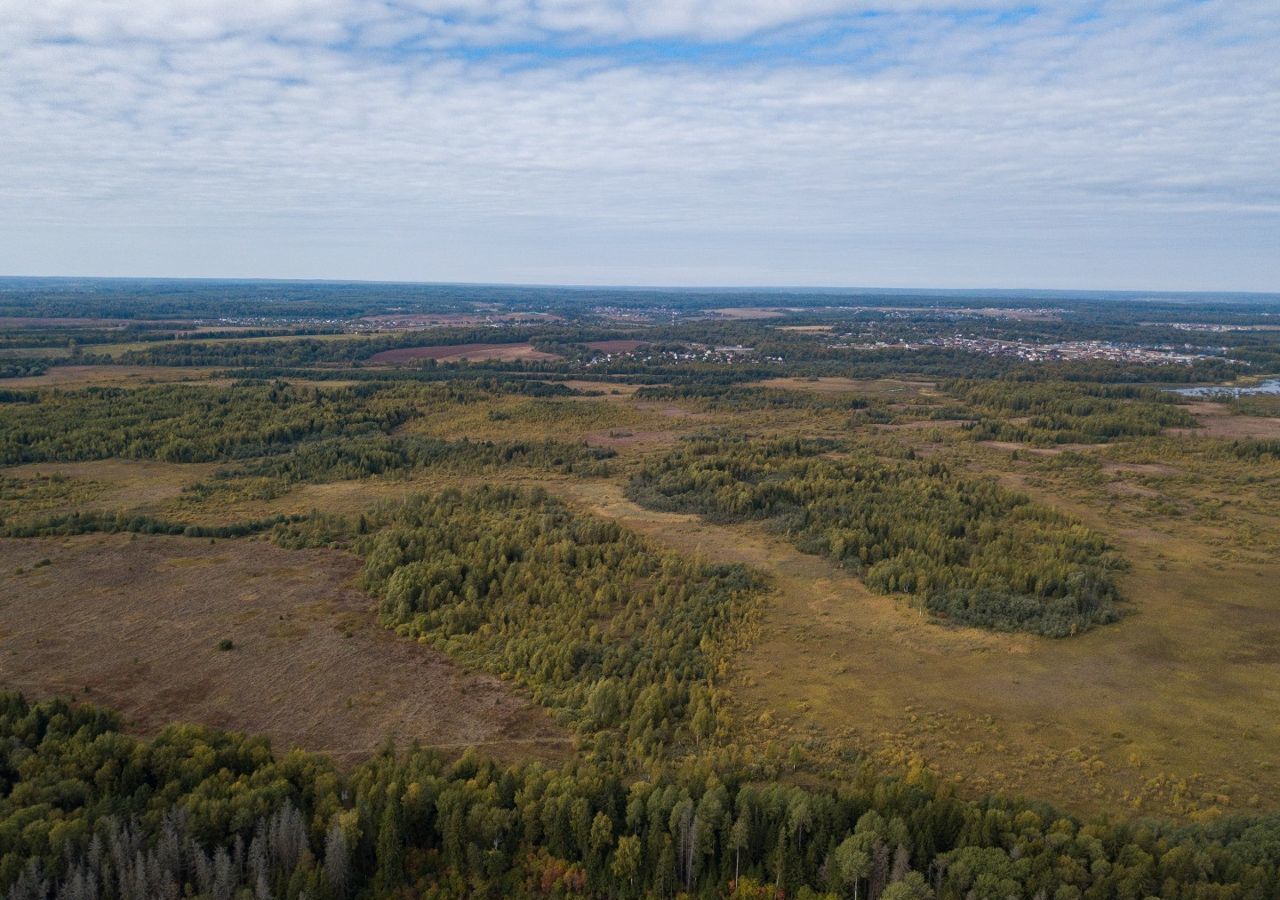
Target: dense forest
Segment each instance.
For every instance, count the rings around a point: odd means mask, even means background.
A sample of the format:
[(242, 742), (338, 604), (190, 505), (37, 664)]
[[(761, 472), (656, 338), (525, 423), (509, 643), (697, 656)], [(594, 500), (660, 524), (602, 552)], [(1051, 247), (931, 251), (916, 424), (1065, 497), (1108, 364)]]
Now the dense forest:
[(404, 635), (429, 640), (469, 663), (512, 677), (584, 734), (594, 735), (597, 753), (647, 759), (662, 756), (673, 743), (692, 745), (708, 740), (723, 727), (718, 708), (717, 678), (752, 615), (760, 585), (742, 566), (710, 566), (658, 548), (614, 523), (577, 514), (544, 493), (489, 488), (416, 497), (379, 512), (367, 527), (376, 530), (355, 547), (365, 557), (362, 585), (380, 599), (382, 620)]
[(1204, 900), (1266, 900), (1280, 896), (1280, 818), (1226, 818), (1210, 826), (1174, 827), (1157, 822), (1128, 825), (1078, 821), (1042, 805), (996, 799), (963, 801), (925, 774), (904, 779), (878, 777), (869, 767), (840, 785), (814, 787), (755, 762), (724, 770), (696, 762), (638, 777), (609, 766), (578, 762), (556, 769), (536, 763), (507, 767), (468, 754), (452, 761), (432, 751), (387, 749), (346, 774), (321, 757), (295, 752), (275, 757), (264, 740), (189, 726), (171, 727), (149, 742), (121, 733), (119, 718), (107, 711), (55, 701), (37, 704), (0, 694), (0, 883), (10, 900), (164, 898), (236, 898), (457, 897), (690, 896), (867, 898), (874, 900), (1049, 898), (1056, 900)]
[(943, 388), (978, 412), (979, 417), (969, 431), (975, 439), (1018, 441), (1041, 445), (1106, 442), (1125, 437), (1155, 435), (1170, 427), (1195, 427), (1197, 423), (1187, 411), (1177, 405), (1178, 396), (1149, 388), (1126, 385), (1086, 384), (1047, 380), (1025, 381), (1001, 379), (984, 381), (962, 380), (948, 382)]
[[(458, 446), (446, 449), (438, 442), (387, 439), (387, 434), (414, 417), (491, 399), (504, 391), (469, 381), (423, 385), (377, 382), (346, 387), (314, 388), (274, 381), (217, 388), (203, 385), (161, 385), (138, 388), (90, 388), (78, 391), (10, 392), (4, 416), (0, 418), (0, 464), (116, 458), (153, 459), (171, 462), (200, 462), (254, 458), (295, 451), (288, 459), (257, 463), (253, 473), (286, 475), (296, 480), (315, 479), (326, 466), (334, 466), (347, 477), (427, 464), (447, 456), (489, 463), (537, 453), (528, 444)], [(568, 446), (543, 450), (546, 458), (585, 459), (594, 454)]]
[(1122, 564), (1102, 536), (987, 479), (963, 475), (941, 462), (914, 458), (888, 458), (858, 447), (847, 449), (820, 441), (747, 439), (715, 436), (687, 441), (683, 447), (646, 466), (629, 482), (628, 495), (638, 502), (658, 509), (697, 513), (717, 521), (764, 519), (807, 552), (820, 553), (854, 569), (873, 590), (913, 594), (932, 614), (950, 621), (990, 628), (1026, 630), (1060, 637), (1116, 619), (1118, 594), (1112, 574)]
[(252, 457), (275, 452), (307, 438), (387, 432), (408, 419), (414, 411), (409, 397), (372, 388), (313, 389), (282, 384), (217, 389), (200, 385), (165, 385), (142, 388), (89, 388), (81, 391), (51, 392), (41, 396), (39, 402), (10, 405), (0, 423), (0, 458), (5, 464), (110, 458), (147, 458), (175, 462), (193, 462)]

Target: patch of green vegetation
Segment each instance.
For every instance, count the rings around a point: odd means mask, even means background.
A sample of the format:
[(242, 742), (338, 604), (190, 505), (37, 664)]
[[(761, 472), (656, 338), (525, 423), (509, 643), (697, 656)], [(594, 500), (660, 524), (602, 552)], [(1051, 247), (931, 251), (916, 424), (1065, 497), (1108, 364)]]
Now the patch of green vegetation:
[(324, 757), (295, 752), (275, 758), (265, 740), (190, 726), (171, 727), (149, 742), (122, 733), (120, 717), (104, 710), (57, 701), (33, 704), (11, 693), (0, 695), (0, 886), (11, 898), (248, 897), (569, 897), (878, 897), (884, 900), (980, 897), (1137, 898), (1272, 897), (1280, 890), (1280, 817), (1229, 818), (1209, 826), (1083, 824), (1043, 805), (995, 799), (962, 802), (924, 773), (908, 780), (881, 778), (864, 766), (838, 788), (801, 786), (781, 780), (776, 764), (753, 760), (721, 771), (704, 765), (637, 778), (616, 768), (577, 762), (556, 770), (537, 765), (504, 767), (469, 753), (455, 761), (416, 746), (400, 756), (388, 749), (345, 775)]
[(406, 420), (414, 410), (405, 393), (373, 386), (320, 390), (280, 384), (218, 388), (209, 386), (165, 385), (136, 388), (91, 388), (79, 391), (43, 393), (39, 403), (11, 406), (0, 420), (0, 463), (13, 463), (102, 459), (113, 457), (188, 462), (251, 457), (278, 452), (304, 439), (387, 431)]
[(930, 611), (951, 621), (1001, 630), (1025, 630), (1059, 638), (1117, 618), (1118, 592), (1112, 574), (1123, 565), (1102, 536), (1058, 513), (999, 486), (994, 479), (963, 475), (939, 461), (915, 459), (909, 451), (894, 459), (858, 448), (844, 454), (825, 441), (700, 438), (645, 466), (628, 484), (628, 497), (651, 508), (700, 514), (716, 521), (765, 520), (807, 552), (819, 553), (856, 570), (867, 585), (878, 591), (912, 594)]
[(366, 559), (361, 584), (380, 598), (381, 619), (403, 635), (426, 639), (464, 661), (513, 678), (584, 733), (596, 735), (597, 748), (647, 758), (680, 741), (692, 744), (709, 739), (720, 726), (716, 679), (751, 616), (760, 584), (742, 566), (711, 566), (656, 547), (615, 523), (580, 515), (544, 493), (489, 488), (416, 497), (378, 513), (376, 532), (356, 545)]
[(1100, 443), (1127, 437), (1158, 434), (1167, 427), (1195, 427), (1197, 423), (1186, 410), (1177, 405), (1178, 397), (1152, 388), (1062, 381), (994, 379), (984, 381), (956, 380), (943, 385), (946, 391), (973, 407), (982, 417), (968, 427), (974, 439), (1025, 442), (1044, 446), (1068, 443)]
[(9, 524), (0, 529), (0, 536), (23, 538), (46, 536), (63, 536), (94, 533), (122, 533), (221, 538), (242, 537), (272, 530), (278, 525), (305, 520), (310, 516), (277, 514), (259, 519), (220, 525), (211, 525), (167, 520), (136, 512), (77, 511), (16, 524)]

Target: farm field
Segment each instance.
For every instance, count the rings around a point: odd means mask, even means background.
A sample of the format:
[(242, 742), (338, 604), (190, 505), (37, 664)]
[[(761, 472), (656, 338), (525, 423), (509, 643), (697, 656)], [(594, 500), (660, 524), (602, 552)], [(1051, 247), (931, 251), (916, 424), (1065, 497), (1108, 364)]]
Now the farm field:
[(400, 364), (424, 360), (435, 360), (439, 362), (453, 362), (495, 360), (507, 361), (522, 360), (547, 360), (556, 358), (554, 354), (537, 351), (529, 343), (493, 344), (474, 343), (470, 344), (413, 347), (382, 351), (371, 356), (368, 361), (373, 364)]

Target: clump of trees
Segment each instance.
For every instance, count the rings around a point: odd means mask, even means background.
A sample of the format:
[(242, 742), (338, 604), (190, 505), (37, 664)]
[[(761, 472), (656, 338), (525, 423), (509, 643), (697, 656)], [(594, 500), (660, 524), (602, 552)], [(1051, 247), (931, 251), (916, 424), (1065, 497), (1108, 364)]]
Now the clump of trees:
[(520, 466), (582, 476), (603, 476), (609, 473), (608, 461), (617, 454), (611, 449), (558, 441), (451, 441), (415, 434), (390, 436), (381, 434), (346, 438), (333, 438), (304, 442), (284, 453), (219, 470), (213, 478), (188, 487), (183, 493), (195, 501), (230, 495), (269, 499), (282, 495), (299, 483), (325, 483), (401, 473), (427, 468), (464, 473), (491, 472), (505, 467)]
[(308, 438), (386, 432), (407, 420), (414, 412), (413, 399), (404, 392), (368, 384), (349, 388), (319, 389), (277, 383), (223, 388), (199, 385), (166, 385), (137, 388), (90, 388), (78, 391), (43, 391), (39, 402), (9, 406), (0, 422), (0, 460), (3, 464), (118, 458), (154, 459), (173, 462), (198, 462), (258, 456), (276, 452)]
[(788, 897), (905, 900), (1020, 897), (1197, 900), (1204, 898), (1271, 898), (1280, 895), (1280, 816), (1225, 818), (1209, 826), (1179, 827), (1156, 821), (1133, 825), (1079, 821), (1040, 804), (994, 798), (963, 800), (925, 774), (909, 779), (887, 778), (864, 766), (839, 785), (814, 787), (784, 782), (765, 766), (747, 760), (718, 768), (702, 761), (636, 776), (615, 765), (579, 761), (554, 769), (535, 763), (505, 767), (470, 753), (452, 761), (430, 750), (383, 751), (345, 775), (325, 758), (296, 751), (275, 757), (264, 739), (177, 725), (148, 742), (123, 733), (118, 715), (56, 700), (33, 705), (15, 694), (0, 694), (0, 888), (11, 900), (276, 897), (283, 900), (411, 897)]
[(1069, 443), (1101, 443), (1127, 437), (1154, 435), (1169, 427), (1196, 427), (1196, 421), (1178, 402), (1176, 395), (1146, 387), (1047, 380), (992, 379), (983, 381), (955, 380), (945, 384), (945, 390), (974, 408), (981, 418), (966, 426), (975, 439), (1017, 441), (1045, 445)]
[(641, 759), (661, 755), (674, 743), (693, 745), (711, 738), (721, 726), (716, 680), (755, 609), (760, 584), (742, 565), (712, 566), (657, 547), (616, 523), (578, 514), (541, 491), (485, 488), (415, 497), (381, 511), (355, 549), (366, 557), (361, 584), (379, 598), (382, 620), (404, 635), (428, 640), (466, 662), (512, 678), (593, 741), (599, 753), (625, 753)]
[(352, 387), (320, 389), (275, 382), (242, 384), (224, 388), (184, 385), (121, 389), (105, 388), (16, 396), (0, 424), (0, 461), (7, 464), (111, 458), (143, 458), (174, 462), (259, 459), (220, 473), (221, 478), (267, 478), (284, 485), (355, 478), (429, 466), (481, 471), (508, 465), (524, 465), (577, 474), (604, 474), (613, 451), (557, 441), (447, 441), (419, 435), (389, 435), (389, 431), (419, 415), (442, 413), (491, 400), (496, 394), (476, 384), (363, 384)]
[(737, 412), (779, 409), (794, 409), (818, 412), (850, 412), (885, 406), (863, 397), (838, 394), (827, 394), (796, 389), (749, 387), (707, 380), (684, 380), (672, 385), (640, 387), (635, 395), (638, 399), (672, 401), (695, 400), (706, 409)]
[(820, 441), (703, 436), (644, 466), (627, 485), (628, 497), (654, 509), (696, 513), (717, 521), (765, 520), (807, 552), (819, 553), (855, 570), (871, 589), (914, 595), (931, 612), (950, 621), (1003, 630), (1026, 630), (1058, 638), (1116, 619), (1119, 596), (1113, 574), (1123, 563), (1100, 534), (989, 479), (962, 474), (940, 461), (914, 458), (909, 452), (890, 458), (860, 447), (840, 453), (833, 443)]
[(136, 512), (76, 511), (61, 513), (34, 520), (14, 523), (0, 522), (0, 536), (18, 538), (73, 535), (95, 533), (122, 533), (221, 538), (243, 537), (273, 530), (278, 526), (300, 523), (318, 517), (317, 513), (289, 515), (279, 513), (261, 518), (217, 525), (172, 520)]

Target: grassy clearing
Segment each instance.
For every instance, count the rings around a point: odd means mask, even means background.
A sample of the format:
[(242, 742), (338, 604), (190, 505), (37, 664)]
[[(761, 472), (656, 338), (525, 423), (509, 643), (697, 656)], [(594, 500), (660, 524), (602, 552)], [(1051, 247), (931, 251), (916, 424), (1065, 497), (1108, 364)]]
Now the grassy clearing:
[(224, 385), (230, 382), (211, 377), (218, 369), (211, 367), (165, 367), (97, 365), (68, 365), (51, 367), (44, 374), (3, 380), (3, 387), (11, 389), (36, 389), (45, 388), (76, 389), (89, 387), (124, 386), (141, 386), (159, 383), (182, 382), (197, 382)]
[(840, 377), (779, 377), (751, 383), (747, 386), (810, 391), (817, 393), (853, 394), (874, 398), (894, 400), (908, 400), (938, 396), (934, 382), (892, 378), (876, 379), (856, 379)]
[(628, 502), (614, 483), (565, 484), (578, 502), (677, 548), (759, 567), (774, 585), (755, 646), (739, 656), (733, 687), (743, 740), (756, 743), (763, 754), (798, 744), (836, 759), (841, 749), (860, 749), (903, 768), (924, 761), (969, 794), (997, 790), (1042, 797), (1082, 813), (1121, 808), (1134, 814), (1160, 812), (1186, 817), (1280, 803), (1280, 774), (1269, 751), (1280, 735), (1280, 693), (1274, 689), (1280, 654), (1267, 659), (1269, 633), (1258, 629), (1275, 614), (1272, 585), (1280, 565), (1209, 568), (1203, 548), (1153, 531), (1120, 535), (1124, 549), (1139, 561), (1123, 583), (1138, 613), (1117, 624), (1065, 642), (931, 626), (908, 604), (871, 593), (850, 575), (751, 526), (714, 526), (688, 516), (648, 511)]
[(72, 478), (60, 473), (34, 473), (23, 478), (0, 473), (0, 523), (15, 523), (41, 515), (78, 507), (97, 498), (105, 491), (106, 486), (100, 482)]
[(616, 403), (594, 398), (543, 399), (502, 396), (458, 407), (428, 410), (404, 426), (405, 431), (450, 439), (491, 440), (545, 440), (582, 441), (609, 431), (660, 428), (670, 424), (661, 414), (637, 408), (632, 404)]
[(540, 711), (514, 695), (495, 678), (465, 673), (437, 651), (398, 639), (377, 625), (370, 598), (348, 586), (359, 564), (353, 557), (330, 551), (288, 551), (260, 541), (202, 541), (180, 538), (93, 535), (60, 540), (0, 540), (0, 571), (24, 573), (0, 579), (0, 673), (6, 686), (35, 696), (72, 695), (121, 709), (137, 732), (152, 733), (178, 719), (268, 735), (280, 751), (296, 745), (350, 762), (370, 755), (390, 736), (446, 748), (476, 745), (502, 754), (550, 758), (570, 749), (567, 737)]

